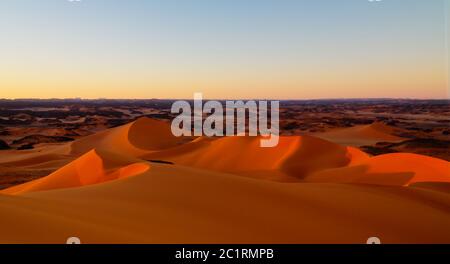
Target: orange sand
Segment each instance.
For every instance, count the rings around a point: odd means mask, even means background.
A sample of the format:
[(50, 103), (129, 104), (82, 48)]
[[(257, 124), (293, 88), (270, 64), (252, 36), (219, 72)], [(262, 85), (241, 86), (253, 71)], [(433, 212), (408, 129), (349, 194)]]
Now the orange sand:
[[(353, 147), (347, 147), (311, 136), (281, 137), (277, 148), (259, 148), (259, 138), (244, 137), (183, 139), (171, 136), (169, 123), (144, 118), (127, 125), (107, 130), (62, 146), (22, 154), (9, 151), (7, 157), (0, 157), (0, 165), (46, 167), (53, 159), (69, 163), (46, 177), (4, 190), (0, 192), (0, 243), (64, 243), (67, 237), (78, 236), (85, 243), (364, 243), (369, 236), (381, 237), (383, 243), (450, 243), (450, 171), (449, 162), (425, 156), (401, 153), (372, 157)], [(148, 160), (168, 161), (174, 165), (154, 163)], [(373, 139), (373, 133), (367, 133), (367, 140)]]
[(339, 129), (335, 129), (327, 132), (320, 133), (316, 133), (313, 135), (339, 144), (351, 146), (360, 146), (371, 145), (375, 144), (379, 142), (400, 142), (407, 139), (395, 135), (395, 133), (399, 133), (403, 131), (397, 128), (393, 128), (382, 123), (376, 122), (374, 124), (368, 125), (357, 126), (348, 128)]

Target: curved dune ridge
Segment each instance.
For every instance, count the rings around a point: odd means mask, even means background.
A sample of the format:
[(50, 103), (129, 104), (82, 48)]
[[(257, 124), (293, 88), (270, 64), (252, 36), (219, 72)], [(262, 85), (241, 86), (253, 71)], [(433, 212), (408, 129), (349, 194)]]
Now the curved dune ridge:
[(450, 183), (450, 163), (446, 161), (421, 155), (405, 153), (396, 153), (378, 156), (362, 161), (352, 166), (321, 171), (313, 174), (308, 177), (306, 181), (315, 182), (358, 183), (371, 184), (407, 186), (411, 184), (423, 182), (445, 182)]
[(14, 195), (32, 192), (79, 187), (96, 184), (104, 182), (129, 177), (143, 173), (149, 169), (149, 165), (132, 158), (121, 156), (103, 151), (92, 150), (79, 158), (46, 177), (20, 185), (1, 191), (0, 193)]
[[(45, 178), (6, 190), (5, 193), (36, 191), (45, 189), (74, 187), (94, 184), (121, 177), (114, 174), (104, 172), (102, 166), (110, 164), (112, 159), (121, 164), (113, 168), (153, 160), (165, 161), (179, 165), (241, 175), (256, 178), (288, 182), (294, 181), (373, 184), (405, 186), (416, 182), (450, 182), (450, 171), (448, 162), (434, 158), (412, 154), (393, 154), (371, 157), (357, 148), (344, 146), (311, 136), (281, 136), (278, 145), (273, 148), (260, 148), (260, 137), (236, 137), (212, 138), (200, 137), (194, 140), (173, 137), (168, 123), (147, 118), (141, 118), (129, 124), (104, 131), (70, 143), (72, 156), (76, 158), (81, 153), (86, 153), (71, 163)], [(18, 162), (24, 165), (57, 155), (41, 153), (37, 156), (28, 157)], [(371, 133), (375, 129), (389, 131), (389, 127), (378, 124), (363, 128)], [(85, 170), (78, 169), (77, 174), (67, 168), (85, 167)], [(55, 184), (47, 184), (50, 182), (58, 182)]]
[(364, 244), (370, 236), (380, 237), (383, 243), (450, 243), (450, 195), (442, 192), (429, 191), (424, 189), (366, 185), (366, 186), (324, 183), (281, 183), (251, 179), (234, 175), (173, 165), (154, 164), (146, 173), (125, 179), (77, 188), (55, 190), (23, 194), (19, 197), (0, 195), (0, 232), (0, 243), (65, 243), (66, 238), (75, 235), (85, 243), (354, 243)]
[[(312, 136), (298, 136), (280, 137), (279, 146), (272, 148), (260, 148), (260, 137), (190, 138), (177, 138), (172, 136), (169, 123), (142, 118), (129, 124), (107, 130), (48, 151), (29, 152), (18, 158), (0, 158), (0, 166), (44, 166), (55, 158), (57, 162), (68, 160), (73, 161), (45, 177), (0, 191), (0, 243), (64, 243), (69, 236), (80, 236), (83, 243), (363, 243), (371, 236), (381, 237), (383, 243), (450, 243), (450, 162), (421, 155), (401, 153), (372, 157), (355, 147), (345, 146)], [(387, 127), (368, 126), (364, 133), (371, 136), (374, 128), (379, 132)], [(52, 226), (48, 230), (41, 225)]]
[(354, 148), (349, 148), (342, 146), (320, 139), (308, 136), (291, 136), (289, 137), (280, 137), (278, 146), (271, 148), (260, 148), (260, 137), (228, 137), (212, 140), (198, 140), (185, 145), (185, 146), (164, 151), (150, 153), (142, 157), (146, 159), (156, 159), (167, 160), (177, 164), (193, 167), (223, 172), (251, 174), (252, 173), (262, 173), (267, 175), (267, 172), (277, 172), (292, 179), (301, 179), (313, 172), (330, 168), (342, 167), (362, 159), (370, 157), (362, 152)]
[(375, 122), (369, 125), (363, 125), (346, 128), (335, 129), (331, 131), (320, 133), (313, 134), (316, 136), (339, 144), (352, 146), (356, 146), (371, 145), (380, 142), (400, 142), (406, 139), (395, 135), (403, 131), (400, 129), (391, 127), (383, 123), (379, 122)]
[(132, 156), (139, 156), (149, 152), (165, 149), (176, 146), (182, 143), (185, 139), (173, 136), (170, 126), (167, 122), (156, 120), (144, 117), (125, 125), (110, 129), (104, 131), (84, 138), (71, 143), (71, 154), (80, 154), (88, 151), (93, 148), (102, 149), (111, 149), (119, 153)]

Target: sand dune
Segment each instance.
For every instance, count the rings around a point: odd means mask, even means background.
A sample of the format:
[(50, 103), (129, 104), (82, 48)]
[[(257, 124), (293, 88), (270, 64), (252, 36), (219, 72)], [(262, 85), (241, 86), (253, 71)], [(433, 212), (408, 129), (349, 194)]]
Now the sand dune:
[(71, 143), (71, 154), (82, 154), (94, 148), (101, 149), (108, 149), (112, 148), (117, 152), (133, 156), (139, 156), (149, 152), (173, 147), (181, 143), (187, 139), (183, 138), (179, 138), (172, 135), (169, 123), (149, 118), (141, 118), (126, 125), (110, 129), (104, 131), (84, 138)]
[(316, 133), (313, 135), (342, 145), (353, 146), (358, 146), (371, 145), (375, 144), (379, 142), (399, 142), (407, 139), (394, 135), (402, 132), (400, 129), (391, 127), (380, 122), (376, 122), (369, 125), (364, 125), (347, 128), (339, 129), (335, 129), (327, 132), (321, 133)]
[(80, 157), (93, 149), (98, 151), (119, 153), (123, 156), (130, 157), (138, 157), (144, 154), (172, 147), (178, 145), (182, 142), (192, 140), (189, 138), (177, 138), (171, 135), (170, 126), (168, 123), (147, 118), (141, 118), (126, 125), (106, 130), (77, 140), (69, 143), (56, 145), (46, 144), (41, 144), (34, 149), (25, 151), (9, 150), (4, 151), (0, 157), (0, 176), (11, 177), (8, 175), (27, 175), (18, 183), (26, 179), (33, 178), (39, 178), (64, 166)]
[(127, 177), (142, 173), (150, 169), (148, 165), (132, 158), (121, 156), (103, 151), (92, 150), (81, 157), (46, 177), (7, 189), (0, 192), (4, 194), (14, 194), (14, 195), (32, 192), (66, 188), (71, 188), (85, 186)]
[(293, 136), (291, 137), (280, 137), (278, 146), (271, 148), (260, 148), (260, 137), (229, 137), (212, 140), (200, 140), (179, 148), (171, 149), (166, 151), (154, 152), (143, 156), (143, 158), (150, 159), (160, 159), (170, 161), (176, 164), (224, 172), (236, 173), (248, 175), (270, 175), (271, 172), (276, 172), (276, 179), (281, 180), (292, 179), (301, 179), (315, 171), (345, 166), (349, 164), (355, 159), (359, 159), (368, 158), (368, 156), (357, 150), (338, 145), (327, 141), (312, 137), (306, 136)]
[(345, 185), (338, 184), (300, 183), (285, 184), (251, 179), (232, 175), (171, 165), (155, 164), (149, 171), (135, 177), (77, 188), (30, 193), (19, 196), (0, 196), (0, 226), (2, 243), (63, 243), (68, 236), (79, 236), (84, 243), (364, 243), (368, 237), (375, 235), (382, 238), (383, 243), (450, 243), (449, 212), (450, 196), (444, 193), (413, 188)]
[[(104, 131), (68, 144), (64, 147), (45, 152), (31, 153), (21, 159), (9, 162), (15, 165), (44, 167), (39, 163), (51, 160), (76, 158), (94, 148), (98, 151), (119, 153), (123, 159), (132, 158), (134, 162), (154, 160), (168, 161), (175, 164), (221, 172), (231, 173), (256, 178), (290, 182), (296, 181), (333, 182), (346, 182), (367, 183), (385, 185), (406, 185), (418, 182), (446, 182), (449, 178), (449, 163), (438, 159), (412, 154), (391, 154), (371, 158), (363, 152), (353, 147), (347, 147), (311, 136), (281, 136), (278, 146), (274, 148), (263, 148), (259, 147), (260, 137), (239, 137), (209, 138), (201, 137), (194, 140), (190, 139), (173, 137), (170, 132), (170, 127), (168, 123), (147, 118), (141, 118), (129, 124)], [(376, 123), (362, 129), (368, 135), (390, 132), (390, 127)], [(70, 154), (61, 157), (62, 149), (68, 149)]]
[(45, 145), (29, 150), (20, 150), (22, 151), (14, 150), (10, 150), (2, 151), (2, 155), (0, 155), (0, 164), (5, 165), (9, 165), (14, 166), (38, 164), (44, 162), (51, 160), (60, 159), (68, 157), (70, 153), (67, 149), (67, 145), (72, 143), (70, 143), (63, 145)]
[[(176, 138), (171, 136), (169, 123), (143, 118), (129, 124), (104, 131), (59, 147), (29, 151), (9, 158), (0, 158), (0, 165), (37, 167), (54, 166), (61, 161), (72, 161), (46, 177), (0, 191), (0, 243), (63, 243), (68, 236), (79, 236), (84, 243), (364, 243), (369, 236), (380, 236), (384, 243), (450, 243), (450, 194), (447, 189), (450, 182), (449, 162), (420, 155), (401, 153), (372, 157), (354, 147), (349, 147), (311, 136), (281, 137), (276, 148), (259, 148), (260, 138), (246, 137), (208, 138)], [(387, 127), (376, 125), (356, 129), (361, 136), (388, 139)], [(173, 164), (161, 164), (154, 161), (169, 162)]]
[(450, 183), (450, 166), (449, 162), (435, 158), (415, 154), (401, 153), (395, 153), (378, 156), (365, 160), (355, 165), (346, 167), (321, 171), (308, 177), (306, 181), (315, 182), (329, 182), (352, 183), (357, 183), (406, 186), (414, 183), (423, 182), (445, 182)]

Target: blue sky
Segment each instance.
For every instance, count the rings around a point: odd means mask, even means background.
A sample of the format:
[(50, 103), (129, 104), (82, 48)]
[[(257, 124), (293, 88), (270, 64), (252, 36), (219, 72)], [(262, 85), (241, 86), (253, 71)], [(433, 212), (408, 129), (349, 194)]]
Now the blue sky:
[(448, 74), (445, 17), (449, 10), (444, 10), (444, 0), (384, 0), (376, 3), (365, 0), (215, 0), (83, 0), (79, 3), (65, 0), (1, 0), (0, 5), (0, 31), (2, 35), (0, 43), (0, 73), (5, 74), (0, 80), (0, 86), (8, 89), (2, 90), (0, 97), (54, 97), (169, 98), (187, 98), (197, 91), (203, 91), (206, 97), (235, 98), (265, 97), (285, 99), (320, 98), (393, 97), (448, 98)]

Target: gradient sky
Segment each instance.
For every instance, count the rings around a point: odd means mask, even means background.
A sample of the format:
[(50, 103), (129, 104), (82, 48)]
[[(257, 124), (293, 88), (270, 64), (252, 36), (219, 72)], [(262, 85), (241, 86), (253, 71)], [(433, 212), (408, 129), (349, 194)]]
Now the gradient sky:
[(450, 14), (447, 0), (384, 0), (378, 3), (365, 0), (102, 0), (83, 0), (79, 2), (64, 0), (0, 0), (0, 98), (192, 98), (194, 92), (203, 92), (205, 98), (243, 98), (298, 99), (329, 98), (449, 98), (448, 40), (446, 15)]

